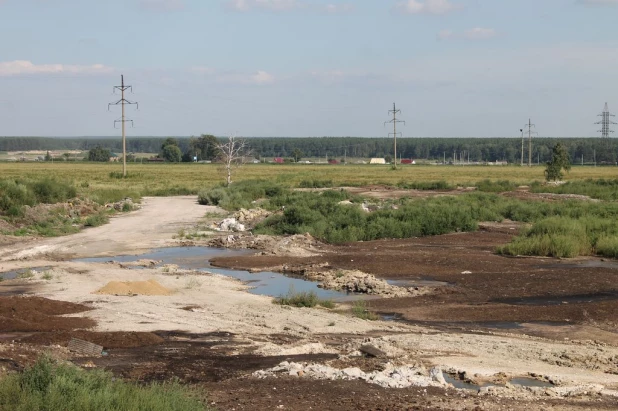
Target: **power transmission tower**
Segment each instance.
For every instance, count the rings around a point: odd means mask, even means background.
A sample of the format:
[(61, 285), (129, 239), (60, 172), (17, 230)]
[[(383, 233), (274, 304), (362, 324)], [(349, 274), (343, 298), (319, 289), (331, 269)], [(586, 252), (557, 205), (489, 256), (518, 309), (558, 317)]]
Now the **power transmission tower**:
[(126, 144), (125, 123), (130, 121), (133, 127), (133, 120), (129, 120), (125, 118), (125, 105), (136, 105), (136, 108), (139, 108), (138, 103), (130, 101), (125, 99), (125, 91), (129, 90), (132, 91), (132, 86), (125, 85), (124, 81), (124, 77), (125, 76), (121, 75), (121, 85), (113, 88), (115, 94), (116, 89), (121, 91), (121, 99), (114, 103), (108, 103), (108, 111), (111, 105), (121, 105), (122, 111), (121, 120), (114, 120), (114, 126), (115, 128), (117, 123), (121, 123), (122, 133), (123, 160), (123, 177), (126, 177)]
[(521, 161), (520, 166), (522, 166), (523, 168), (524, 162), (524, 136), (523, 129), (520, 129), (521, 135)]
[(601, 124), (601, 128), (598, 132), (602, 133), (602, 138), (609, 138), (610, 133), (614, 133), (614, 130), (610, 130), (610, 125), (618, 124), (610, 119), (616, 116), (610, 113), (608, 107), (608, 103), (605, 103), (604, 110), (601, 114), (597, 116), (602, 117), (601, 121), (594, 123), (597, 124)]
[(401, 110), (397, 110), (394, 102), (393, 105), (393, 109), (389, 110), (389, 114), (393, 114), (393, 119), (384, 123), (384, 125), (389, 124), (393, 124), (393, 133), (389, 133), (389, 137), (392, 135), (394, 138), (394, 168), (397, 169), (397, 135), (402, 135), (402, 133), (397, 133), (397, 123), (405, 123), (405, 121), (399, 120), (397, 118), (397, 114), (401, 114)]
[(528, 162), (528, 166), (531, 167), (532, 163), (532, 135), (537, 133), (531, 130), (536, 126), (532, 124), (530, 118), (529, 121), (525, 126), (527, 130), (528, 135), (529, 139), (529, 144), (528, 151), (529, 149)]

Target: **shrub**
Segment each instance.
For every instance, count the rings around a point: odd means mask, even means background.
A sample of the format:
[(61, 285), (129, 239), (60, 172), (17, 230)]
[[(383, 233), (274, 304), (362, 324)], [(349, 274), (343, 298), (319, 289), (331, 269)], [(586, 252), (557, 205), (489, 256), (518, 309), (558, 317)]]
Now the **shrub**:
[(299, 184), (299, 188), (329, 188), (334, 186), (332, 185), (334, 185), (332, 180), (324, 180), (315, 179), (311, 180), (302, 180)]
[(438, 181), (428, 182), (422, 181), (408, 182), (402, 181), (397, 184), (397, 186), (404, 189), (425, 190), (447, 190), (454, 189), (454, 187), (443, 180)]
[(87, 217), (84, 223), (85, 227), (97, 227), (107, 223), (109, 221), (109, 217), (104, 213), (98, 213)]
[(486, 192), (495, 192), (495, 193), (511, 191), (517, 188), (517, 184), (507, 180), (492, 181), (488, 179), (481, 181), (476, 183), (475, 185), (479, 191)]
[(293, 287), (291, 287), (286, 295), (277, 297), (273, 301), (274, 304), (298, 307), (304, 307), (311, 308), (319, 305), (323, 307), (331, 309), (335, 307), (333, 300), (325, 300), (319, 299), (317, 295), (314, 291), (302, 292), (296, 292)]
[(30, 368), (21, 373), (4, 376), (0, 381), (0, 409), (13, 410), (46, 411), (59, 410), (68, 411), (121, 410), (126, 411), (149, 410), (155, 411), (172, 410), (202, 411), (206, 409), (197, 399), (193, 398), (189, 390), (174, 382), (141, 386), (114, 379), (110, 373), (100, 370), (86, 371), (70, 364), (59, 364), (47, 357), (42, 357)]
[(615, 235), (611, 236), (607, 235), (602, 235), (598, 240), (596, 244), (596, 250), (597, 254), (607, 257), (614, 258), (618, 258), (618, 237)]
[(370, 310), (368, 303), (364, 300), (358, 300), (353, 303), (352, 310), (352, 315), (357, 318), (373, 321), (379, 319), (378, 315)]

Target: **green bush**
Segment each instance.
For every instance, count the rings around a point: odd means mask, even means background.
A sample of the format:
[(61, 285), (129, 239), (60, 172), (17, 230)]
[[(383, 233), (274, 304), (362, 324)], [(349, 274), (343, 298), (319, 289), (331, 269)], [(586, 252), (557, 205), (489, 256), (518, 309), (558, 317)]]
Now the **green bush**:
[(443, 180), (439, 181), (429, 182), (422, 181), (408, 182), (402, 181), (397, 184), (397, 186), (404, 189), (425, 190), (450, 190), (456, 188)]
[(370, 310), (369, 304), (364, 300), (358, 300), (353, 303), (352, 309), (352, 315), (357, 318), (374, 321), (379, 319), (379, 316), (377, 314)]
[(485, 192), (492, 192), (496, 193), (503, 192), (512, 191), (517, 188), (517, 184), (507, 180), (492, 181), (488, 179), (475, 183), (475, 187), (480, 191)]
[(596, 244), (596, 253), (599, 255), (612, 258), (618, 258), (618, 236), (614, 235), (612, 236), (606, 235), (602, 235), (598, 240)]
[(75, 187), (66, 183), (51, 179), (42, 179), (44, 180), (35, 181), (28, 184), (32, 190), (36, 198), (38, 203), (52, 204), (66, 201), (69, 199), (76, 197), (77, 192)]
[(313, 180), (302, 180), (299, 184), (299, 188), (328, 188), (333, 187), (334, 184), (332, 180), (323, 180), (315, 179)]
[(84, 226), (89, 227), (97, 227), (107, 223), (109, 219), (108, 215), (104, 213), (98, 213), (87, 217), (84, 223)]
[(141, 386), (114, 379), (111, 374), (101, 370), (86, 371), (70, 364), (59, 364), (46, 357), (41, 357), (34, 366), (19, 374), (11, 374), (3, 377), (0, 381), (0, 409), (20, 411), (92, 411), (107, 410), (130, 411), (175, 411), (195, 411), (208, 409), (193, 397), (190, 391), (176, 383), (164, 383)]

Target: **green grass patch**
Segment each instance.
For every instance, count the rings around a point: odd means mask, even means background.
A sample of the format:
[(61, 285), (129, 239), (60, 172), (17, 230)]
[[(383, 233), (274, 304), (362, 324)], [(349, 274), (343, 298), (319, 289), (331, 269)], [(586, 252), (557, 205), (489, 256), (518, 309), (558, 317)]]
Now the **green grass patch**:
[(400, 188), (406, 189), (423, 190), (451, 190), (456, 187), (443, 180), (438, 181), (401, 181), (396, 185)]
[(363, 300), (358, 300), (353, 303), (352, 308), (352, 314), (354, 317), (366, 320), (374, 321), (379, 319), (379, 316), (375, 312), (371, 311), (370, 307), (367, 301)]
[(109, 216), (104, 212), (99, 212), (101, 213), (94, 214), (87, 217), (84, 223), (85, 228), (86, 227), (97, 227), (105, 224), (109, 222)]
[(610, 201), (618, 200), (618, 179), (590, 179), (574, 181), (570, 181), (564, 184), (558, 186), (541, 184), (537, 182), (530, 187), (530, 192), (541, 193), (570, 194), (584, 195), (596, 199)]
[(35, 365), (21, 373), (4, 376), (0, 381), (0, 409), (19, 411), (92, 411), (108, 410), (129, 411), (203, 411), (208, 409), (189, 390), (174, 382), (141, 386), (113, 378), (111, 374), (101, 370), (86, 371), (69, 364), (59, 364), (47, 357), (41, 357)]
[(297, 292), (291, 287), (286, 295), (280, 296), (273, 299), (273, 304), (289, 306), (312, 308), (319, 305), (323, 307), (331, 309), (335, 307), (334, 301), (320, 299), (314, 291), (302, 292)]
[(487, 179), (475, 183), (477, 184), (474, 185), (479, 191), (486, 192), (498, 193), (503, 192), (512, 191), (516, 189), (518, 185), (513, 182), (509, 180), (500, 180), (494, 181)]

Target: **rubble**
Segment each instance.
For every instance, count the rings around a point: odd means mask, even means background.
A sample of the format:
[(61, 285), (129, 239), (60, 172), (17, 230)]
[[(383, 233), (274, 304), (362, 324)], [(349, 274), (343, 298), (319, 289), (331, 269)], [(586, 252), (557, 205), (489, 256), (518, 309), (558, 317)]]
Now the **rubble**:
[(366, 373), (358, 368), (347, 368), (343, 370), (320, 364), (303, 364), (284, 361), (277, 366), (267, 370), (254, 371), (253, 376), (257, 378), (262, 378), (275, 377), (279, 374), (302, 377), (326, 380), (361, 380), (387, 388), (404, 388), (413, 386), (420, 387), (443, 387), (447, 386), (440, 370), (436, 367), (429, 373), (424, 367), (408, 366), (394, 366), (388, 362), (384, 370)]

